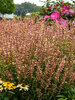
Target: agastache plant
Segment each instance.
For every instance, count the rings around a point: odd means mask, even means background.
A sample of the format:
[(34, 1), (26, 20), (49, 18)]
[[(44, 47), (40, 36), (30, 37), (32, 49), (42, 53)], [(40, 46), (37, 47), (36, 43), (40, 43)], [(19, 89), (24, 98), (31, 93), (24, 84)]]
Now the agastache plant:
[[(35, 24), (35, 21), (33, 20), (23, 19), (23, 22), (20, 18), (20, 20), (14, 20), (16, 19), (10, 20), (5, 20), (5, 19), (0, 21), (0, 76), (2, 80), (8, 81), (14, 83), (16, 86), (18, 83), (18, 90), (15, 89), (15, 94), (22, 94), (18, 97), (20, 97), (23, 95), (24, 99), (17, 99), (20, 100), (36, 100), (37, 97), (37, 100), (56, 100), (58, 99), (54, 99), (57, 94), (62, 92), (66, 83), (66, 89), (67, 87), (70, 88), (75, 86), (75, 41), (75, 25), (74, 21), (71, 25), (71, 29), (69, 31), (68, 27), (63, 31), (63, 30), (60, 26), (58, 29), (58, 25), (55, 25), (58, 23), (52, 23), (52, 25), (50, 26), (45, 25), (43, 22), (38, 20)], [(3, 90), (2, 86), (0, 86), (0, 90), (2, 91)], [(21, 84), (29, 84), (25, 86)], [(25, 97), (23, 94), (24, 92), (25, 89)], [(66, 26), (68, 26), (68, 22), (67, 24), (66, 22)], [(0, 79), (0, 83), (2, 84), (2, 82)], [(29, 92), (28, 89), (28, 85), (29, 87)], [(62, 20), (61, 17), (60, 20)], [(8, 100), (13, 100), (11, 99), (10, 99)]]

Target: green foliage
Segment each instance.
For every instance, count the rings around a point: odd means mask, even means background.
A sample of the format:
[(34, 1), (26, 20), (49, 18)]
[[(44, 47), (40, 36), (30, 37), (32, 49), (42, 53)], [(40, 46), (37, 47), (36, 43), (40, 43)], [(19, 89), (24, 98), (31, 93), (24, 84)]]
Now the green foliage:
[(40, 15), (45, 15), (46, 11), (45, 13), (46, 10), (46, 7), (42, 6), (40, 10)]
[[(4, 56), (3, 58), (0, 54), (1, 59), (0, 60), (3, 60), (1, 64), (0, 62), (0, 70), (4, 71), (2, 72), (4, 73), (0, 73), (1, 76), (6, 78), (7, 80), (6, 73), (4, 72), (8, 72), (8, 71), (12, 73), (13, 76), (16, 83), (18, 82), (17, 77), (15, 73), (16, 73), (15, 70), (15, 66), (14, 68), (12, 62), (15, 62), (13, 58), (13, 55), (9, 56), (7, 61), (5, 63), (4, 60)], [(8, 66), (10, 67), (6, 67), (4, 70), (2, 66)]]
[(15, 9), (15, 4), (14, 6), (13, 0), (0, 0), (0, 13), (4, 14), (8, 13), (6, 14), (10, 14), (13, 13)]
[(58, 99), (56, 100), (75, 100), (75, 88), (67, 89), (65, 88), (63, 92), (62, 90), (62, 94), (58, 95), (57, 96)]

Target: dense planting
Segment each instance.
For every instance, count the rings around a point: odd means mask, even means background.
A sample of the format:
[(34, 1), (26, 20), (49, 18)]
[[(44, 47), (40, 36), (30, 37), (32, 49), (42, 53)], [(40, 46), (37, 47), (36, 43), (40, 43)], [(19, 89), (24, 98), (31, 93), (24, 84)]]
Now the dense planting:
[[(29, 85), (29, 89), (24, 95), (21, 99), (28, 100), (57, 100), (56, 97), (59, 94), (64, 94), (66, 98), (68, 95), (69, 94), (64, 91), (67, 91), (69, 89), (75, 88), (75, 83), (74, 85), (75, 79), (75, 22), (71, 23), (70, 22), (71, 27), (69, 31), (68, 26), (68, 24), (66, 24), (66, 28), (63, 30), (61, 26), (59, 27), (58, 28), (56, 23), (52, 23), (52, 26), (48, 26), (43, 23), (43, 21), (39, 21), (39, 20), (35, 23), (34, 24), (34, 20), (26, 20), (28, 19), (20, 20), (16, 20), (14, 19), (13, 21), (9, 20), (4, 20), (0, 21), (0, 76), (2, 80), (13, 82), (16, 84), (25, 84)], [(66, 100), (71, 100), (72, 97), (74, 99), (73, 94), (70, 99), (70, 97)]]

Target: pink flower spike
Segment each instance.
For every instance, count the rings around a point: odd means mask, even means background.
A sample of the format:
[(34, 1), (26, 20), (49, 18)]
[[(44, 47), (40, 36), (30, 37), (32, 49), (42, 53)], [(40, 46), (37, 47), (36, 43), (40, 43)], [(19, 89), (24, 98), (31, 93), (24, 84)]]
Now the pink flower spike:
[(57, 27), (62, 27), (64, 29), (66, 26), (66, 20), (65, 20), (62, 18), (58, 19), (60, 20), (56, 20), (56, 23)]
[(59, 23), (63, 24), (62, 25), (62, 28), (65, 28), (66, 24), (66, 20), (65, 20), (62, 18), (60, 18)]
[(44, 20), (45, 20), (51, 16), (46, 15), (44, 18)]

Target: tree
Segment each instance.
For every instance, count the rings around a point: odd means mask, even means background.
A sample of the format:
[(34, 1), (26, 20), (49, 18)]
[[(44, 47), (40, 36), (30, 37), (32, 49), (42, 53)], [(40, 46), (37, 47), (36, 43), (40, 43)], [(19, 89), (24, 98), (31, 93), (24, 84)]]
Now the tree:
[(6, 14), (10, 14), (14, 13), (15, 7), (15, 3), (14, 5), (13, 0), (0, 0), (0, 13), (4, 14), (8, 13)]
[(14, 14), (20, 16), (20, 14), (23, 18), (26, 14), (26, 13), (37, 12), (40, 10), (40, 6), (38, 6), (34, 4), (28, 3), (30, 2), (26, 2), (21, 4), (16, 4), (16, 9)]

